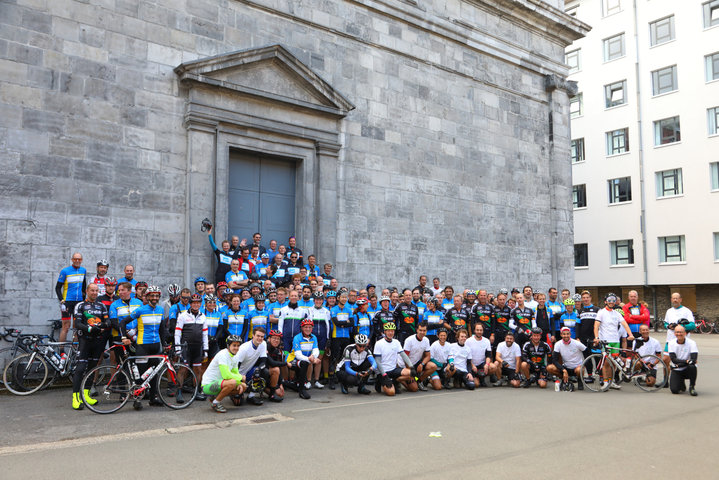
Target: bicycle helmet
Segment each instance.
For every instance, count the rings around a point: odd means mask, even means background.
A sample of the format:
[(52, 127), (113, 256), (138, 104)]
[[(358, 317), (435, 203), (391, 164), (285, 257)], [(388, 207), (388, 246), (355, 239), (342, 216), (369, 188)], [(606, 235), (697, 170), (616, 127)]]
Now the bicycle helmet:
[(268, 258), (269, 260), (269, 254), (265, 253), (262, 253), (260, 256), (261, 259)]
[(208, 294), (206, 295), (205, 296), (205, 302), (207, 303), (212, 302), (216, 302), (217, 300), (216, 296), (213, 294)]
[(266, 299), (265, 295), (261, 294), (257, 294), (259, 295), (255, 295), (253, 298), (255, 302), (265, 302), (266, 300)]
[(355, 344), (360, 345), (366, 345), (370, 342), (367, 336), (363, 334), (359, 334), (354, 337), (355, 341)]
[(155, 285), (152, 285), (147, 288), (146, 294), (152, 294), (156, 293), (159, 295), (161, 295), (161, 288)]
[(532, 334), (540, 334), (540, 336), (543, 332), (541, 328), (535, 327), (536, 328), (532, 328), (531, 331)]
[(319, 299), (324, 300), (324, 297), (322, 293), (320, 292), (314, 292), (312, 296), (315, 300)]
[(117, 285), (117, 281), (115, 277), (109, 276), (105, 278), (105, 285)]
[(181, 288), (180, 286), (174, 283), (170, 284), (167, 288), (168, 294), (172, 297), (179, 295)]
[(142, 281), (135, 283), (135, 289), (140, 288), (147, 288), (148, 286), (148, 284), (146, 282)]
[(385, 295), (384, 295), (380, 297), (379, 301), (380, 303), (384, 301), (390, 301), (390, 297), (389, 297)]
[(367, 299), (363, 297), (361, 297), (356, 300), (356, 305), (363, 305), (368, 303)]
[(195, 302), (202, 302), (202, 297), (198, 294), (193, 294), (190, 299), (190, 303)]
[(574, 293), (576, 294), (572, 295), (572, 298), (575, 302), (575, 304), (581, 302), (581, 294)]
[(472, 289), (468, 290), (467, 295), (468, 296), (477, 296), (477, 294), (475, 290), (470, 290)]
[(314, 326), (314, 323), (312, 319), (306, 318), (301, 321), (300, 326), (303, 327), (307, 325)]
[(258, 273), (256, 272), (254, 272), (250, 274), (248, 278), (253, 281), (258, 281), (260, 277)]
[(276, 291), (277, 291), (275, 287), (271, 287), (267, 289), (266, 292), (268, 294), (272, 293), (276, 293)]
[(104, 266), (109, 267), (109, 263), (104, 259), (101, 260), (97, 262), (97, 266)]
[(201, 282), (203, 283), (207, 283), (207, 280), (205, 280), (205, 277), (197, 277), (193, 283), (196, 285)]
[(222, 287), (227, 287), (227, 282), (223, 281), (219, 281), (221, 282), (217, 282), (216, 286), (218, 290)]
[(331, 290), (326, 293), (326, 297), (335, 297), (337, 296), (337, 292), (333, 291), (335, 290)]
[(274, 336), (282, 338), (283, 334), (278, 330), (270, 330), (269, 335), (269, 337), (273, 337)]
[(565, 306), (569, 305), (574, 306), (575, 304), (575, 300), (569, 298), (563, 301)]
[(506, 288), (500, 288), (498, 293), (501, 294), (508, 295), (509, 293), (508, 289)]
[(259, 283), (253, 283), (249, 285), (249, 289), (251, 290), (253, 288), (257, 288), (261, 290), (262, 289)]
[(229, 347), (230, 344), (235, 342), (242, 343), (242, 340), (240, 336), (238, 335), (229, 335), (226, 339), (226, 343)]
[(618, 297), (613, 293), (611, 292), (607, 294), (605, 298), (605, 302), (609, 302), (616, 303), (618, 299)]
[(383, 325), (383, 330), (396, 330), (396, 326), (394, 322), (388, 322)]
[(225, 288), (224, 292), (224, 295), (231, 295), (235, 291), (230, 288)]

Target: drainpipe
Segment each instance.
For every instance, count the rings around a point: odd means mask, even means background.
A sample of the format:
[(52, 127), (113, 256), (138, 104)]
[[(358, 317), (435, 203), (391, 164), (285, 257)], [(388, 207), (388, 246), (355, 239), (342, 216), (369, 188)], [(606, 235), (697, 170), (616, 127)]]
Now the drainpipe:
[(634, 29), (634, 37), (636, 53), (635, 72), (636, 85), (637, 121), (639, 150), (638, 151), (639, 160), (640, 200), (641, 211), (640, 218), (640, 226), (642, 238), (643, 281), (645, 288), (649, 286), (647, 259), (646, 207), (646, 195), (645, 166), (643, 134), (642, 125), (642, 99), (641, 92), (639, 47), (637, 5), (637, 1), (633, 0)]

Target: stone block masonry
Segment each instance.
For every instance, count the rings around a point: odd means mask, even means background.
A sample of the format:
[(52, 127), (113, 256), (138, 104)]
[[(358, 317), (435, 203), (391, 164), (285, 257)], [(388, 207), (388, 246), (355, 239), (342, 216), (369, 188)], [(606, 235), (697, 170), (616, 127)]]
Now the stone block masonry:
[[(419, 274), (438, 276), (457, 287), (501, 287), (523, 285), (573, 287), (572, 264), (551, 257), (570, 258), (573, 244), (569, 195), (551, 195), (557, 188), (566, 193), (570, 174), (567, 128), (556, 128), (550, 140), (549, 114), (566, 126), (567, 93), (561, 84), (548, 91), (545, 76), (564, 78), (563, 48), (589, 28), (561, 12), (562, 0), (407, 1), (383, 0), (280, 2), (273, 0), (144, 1), (140, 0), (17, 0), (0, 4), (0, 324), (37, 325), (58, 312), (52, 291), (58, 272), (80, 250), (90, 273), (101, 257), (111, 262), (110, 274), (120, 277), (125, 263), (134, 263), (139, 279), (166, 285), (172, 281), (185, 284), (196, 275), (212, 275), (212, 257), (205, 238), (196, 231), (203, 216), (215, 219), (219, 233), (225, 233), (227, 179), (219, 177), (226, 146), (239, 139), (261, 152), (271, 142), (298, 159), (297, 235), (302, 249), (336, 265), (336, 275), (346, 284), (414, 285)], [(308, 69), (283, 74), (273, 85), (243, 85), (244, 90), (209, 85), (202, 91), (179, 81), (174, 68), (202, 58), (277, 44)], [(214, 97), (232, 109), (201, 118), (189, 108)], [(312, 96), (297, 75), (314, 79)], [(251, 104), (261, 90), (265, 104)], [(339, 114), (328, 106), (342, 104)]]

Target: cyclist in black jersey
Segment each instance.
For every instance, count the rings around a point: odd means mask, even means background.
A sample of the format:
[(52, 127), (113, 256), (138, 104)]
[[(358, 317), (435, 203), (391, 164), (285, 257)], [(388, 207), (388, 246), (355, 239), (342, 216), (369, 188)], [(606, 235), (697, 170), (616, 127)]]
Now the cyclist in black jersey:
[(389, 296), (380, 296), (379, 303), (381, 308), (375, 315), (373, 319), (373, 332), (370, 344), (370, 348), (374, 346), (375, 342), (384, 337), (384, 325), (389, 322), (394, 322), (394, 314), (389, 310), (390, 300)]
[(412, 303), (412, 291), (406, 288), (403, 292), (402, 302), (395, 309), (393, 313), (394, 318), (394, 322), (397, 326), (398, 330), (398, 341), (402, 344), (409, 337), (415, 334), (418, 321), (418, 311), (417, 306)]
[(495, 314), (495, 308), (488, 300), (488, 295), (486, 290), (480, 289), (477, 296), (478, 302), (472, 307), (472, 329), (477, 323), (481, 323), (483, 327), (483, 336), (489, 339), (491, 344), (494, 341), (494, 333), (492, 330), (492, 325)]
[(493, 333), (494, 333), (493, 350), (493, 354), (496, 353), (496, 349), (498, 344), (504, 341), (507, 332), (511, 331), (509, 322), (510, 322), (511, 309), (506, 305), (507, 295), (504, 293), (499, 293), (496, 298), (497, 302), (497, 305), (494, 310)]
[(269, 369), (269, 381), (266, 390), (270, 401), (278, 403), (284, 399), (283, 375), (283, 371), (287, 372), (291, 365), (287, 362), (283, 347), (282, 338), (282, 332), (275, 330), (270, 330), (267, 342), (267, 356), (266, 365)]
[(522, 347), (522, 361), (521, 370), (525, 378), (521, 383), (522, 387), (527, 388), (535, 381), (540, 388), (546, 388), (547, 382), (547, 368), (548, 362), (552, 355), (551, 349), (547, 343), (542, 340), (543, 330), (535, 327), (531, 331), (531, 336), (529, 341)]
[(534, 313), (529, 307), (525, 306), (523, 294), (519, 293), (515, 296), (517, 306), (510, 312), (511, 322), (516, 330), (515, 339), (520, 348), (529, 340), (533, 326), (534, 317)]
[(458, 294), (453, 297), (454, 306), (447, 310), (445, 317), (445, 322), (449, 324), (450, 329), (448, 341), (453, 342), (456, 340), (456, 333), (460, 330), (469, 328), (470, 314), (463, 303), (463, 296)]

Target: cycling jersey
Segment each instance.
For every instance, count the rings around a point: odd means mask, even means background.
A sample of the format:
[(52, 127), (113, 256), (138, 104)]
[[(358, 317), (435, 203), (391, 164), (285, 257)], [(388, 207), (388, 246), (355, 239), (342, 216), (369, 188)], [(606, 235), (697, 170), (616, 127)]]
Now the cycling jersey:
[(598, 339), (610, 342), (620, 342), (619, 327), (624, 319), (622, 315), (615, 310), (611, 310), (606, 308), (601, 309), (596, 316), (596, 321), (600, 323)]
[(179, 316), (182, 313), (189, 310), (190, 306), (189, 303), (184, 305), (181, 301), (169, 307), (168, 318), (171, 320), (176, 320)]
[[(249, 278), (247, 274), (244, 271), (240, 270), (236, 273), (229, 270), (225, 275), (224, 281), (227, 283), (229, 287), (230, 282), (241, 282)], [(237, 288), (233, 289), (233, 293), (240, 293), (243, 288)]]
[(404, 351), (399, 341), (396, 339), (388, 340), (386, 337), (377, 341), (374, 350), (374, 356), (381, 366), (383, 372), (389, 372), (397, 368), (398, 362), (400, 358), (400, 353)]
[(308, 314), (306, 310), (302, 309), (297, 306), (293, 308), (288, 304), (280, 310), (279, 315), (278, 328), (281, 333), (283, 333), (283, 344), (285, 352), (292, 352), (292, 340), (297, 334), (301, 333), (300, 324), (304, 318), (308, 318)]
[(566, 308), (562, 302), (558, 301), (546, 301), (545, 305), (549, 313), (550, 320), (554, 322), (566, 311)]
[(383, 337), (384, 333), (384, 325), (389, 322), (394, 322), (394, 317), (393, 313), (388, 310), (381, 310), (376, 313), (373, 319), (373, 335), (375, 340), (379, 340)]
[(83, 267), (76, 268), (71, 265), (62, 269), (58, 277), (56, 291), (59, 300), (73, 302), (82, 301), (84, 297), (84, 293), (86, 282), (86, 269)]
[(412, 365), (415, 365), (422, 360), (425, 353), (430, 351), (430, 344), (429, 340), (426, 336), (419, 340), (416, 334), (406, 338), (403, 349), (409, 358)]
[(253, 311), (256, 307), (255, 306), (255, 302), (253, 298), (248, 298), (248, 299), (241, 302), (240, 308), (249, 312)]
[[(469, 312), (463, 307), (459, 307), (459, 309), (453, 307), (446, 311), (448, 312), (444, 316), (444, 321), (447, 322), (452, 329), (452, 332), (456, 335), (457, 331), (462, 328), (467, 329), (469, 328)], [(454, 338), (454, 335), (451, 337)]]
[(417, 308), (418, 313), (417, 318), (419, 319), (423, 317), (424, 312), (427, 308), (426, 304), (420, 301), (416, 302), (414, 301), (412, 302)]
[(492, 333), (492, 320), (495, 315), (495, 310), (494, 306), (488, 303), (483, 305), (484, 304), (477, 303), (471, 309), (471, 317), (472, 331), (477, 322), (483, 324), (483, 337), (489, 338)]
[(572, 311), (571, 313), (567, 312), (561, 315), (560, 320), (562, 326), (570, 328), (570, 335), (572, 338), (576, 338), (576, 326), (579, 320), (579, 318), (576, 312)]
[(120, 298), (116, 295), (109, 296), (106, 294), (104, 294), (97, 297), (97, 301), (98, 301), (104, 304), (108, 310), (113, 302), (119, 299)]
[(258, 274), (260, 276), (266, 276), (266, 275), (269, 270), (270, 264), (268, 263), (260, 262), (255, 264), (255, 270)]
[(266, 332), (268, 331), (269, 323), (269, 318), (270, 312), (267, 310), (259, 310), (255, 309), (246, 313), (246, 319), (249, 326), (249, 335), (252, 336), (255, 330), (259, 327), (264, 327)]
[(294, 336), (292, 350), (295, 354), (295, 358), (299, 361), (309, 361), (309, 357), (313, 355), (316, 359), (319, 355), (319, 349), (317, 339), (312, 333), (308, 338), (301, 333)]
[[(577, 327), (577, 338), (586, 341), (594, 338), (594, 325), (599, 309), (593, 305), (583, 306), (579, 309), (578, 315), (579, 319), (579, 324)], [(556, 328), (556, 332), (558, 332), (560, 328)]]
[(475, 366), (479, 366), (487, 362), (491, 362), (492, 354), (491, 345), (488, 339), (483, 336), (478, 340), (473, 334), (466, 342), (467, 347), (472, 351), (472, 362)]
[(106, 292), (105, 287), (105, 285), (106, 277), (99, 277), (96, 275), (91, 278), (89, 283), (93, 284), (97, 284), (99, 292), (99, 296), (104, 296)]
[(239, 256), (239, 251), (231, 251), (225, 252), (217, 247), (211, 234), (208, 235), (210, 244), (217, 261), (217, 266), (215, 274), (215, 281), (216, 283), (225, 279), (226, 275), (230, 270), (231, 261)]
[(231, 309), (227, 309), (223, 314), (223, 325), (225, 333), (225, 336), (230, 335), (236, 335), (240, 337), (243, 342), (247, 341), (248, 323), (246, 317), (247, 312), (242, 309), (235, 311)]
[(263, 341), (257, 347), (251, 340), (242, 344), (237, 354), (239, 365), (239, 372), (244, 378), (255, 366), (266, 362), (267, 352), (267, 343)]
[(303, 265), (299, 262), (292, 263), (291, 261), (287, 263), (287, 273), (290, 277), (296, 274), (299, 274), (302, 266)]
[(511, 309), (506, 305), (500, 308), (496, 307), (494, 311), (495, 315), (494, 320), (494, 329), (495, 336), (500, 338), (504, 338), (504, 335), (511, 329), (509, 324), (511, 313)]
[(313, 308), (314, 308), (314, 301), (312, 298), (305, 300), (304, 298), (300, 298), (298, 302), (298, 306), (303, 309), (307, 311), (308, 311)]
[(223, 349), (213, 358), (208, 367), (202, 376), (202, 381), (203, 391), (205, 386), (224, 380), (234, 379), (239, 382), (244, 379), (240, 375), (238, 365), (240, 361), (240, 357), (239, 353), (233, 356), (228, 349)]
[(353, 313), (352, 309), (347, 306), (341, 307), (337, 305), (330, 310), (332, 323), (331, 338), (349, 338), (353, 327), (352, 317)]
[(372, 353), (369, 348), (365, 348), (361, 351), (357, 349), (355, 344), (350, 344), (344, 350), (341, 360), (337, 363), (336, 371), (344, 370), (346, 372), (351, 375), (356, 375), (367, 362), (372, 368), (377, 369), (377, 365)]
[(272, 315), (279, 318), (279, 314), (281, 309), (285, 306), (288, 305), (289, 301), (285, 299), (285, 301), (281, 303), (276, 301), (274, 302), (269, 303), (266, 307), (270, 311)]
[(333, 278), (336, 278), (331, 275), (326, 274), (322, 273), (321, 276), (323, 283), (325, 286), (329, 286), (331, 284), (331, 280), (335, 279)]
[(372, 321), (369, 313), (365, 312), (358, 312), (353, 315), (354, 331), (359, 334), (363, 334), (369, 337), (371, 334), (372, 325)]
[[(140, 306), (131, 312), (127, 318), (132, 319), (126, 324), (126, 328), (137, 329), (137, 345), (150, 344), (159, 344), (166, 335), (161, 332), (164, 328), (163, 318), (164, 310), (162, 306), (157, 305), (153, 308), (148, 304)], [(121, 331), (124, 330), (121, 322)]]
[[(108, 312), (104, 304), (96, 300), (93, 302), (84, 301), (77, 304), (75, 308), (74, 315), (75, 321), (74, 323), (79, 337), (100, 338), (103, 334), (102, 330), (110, 327), (110, 322), (108, 316)], [(92, 327), (92, 333), (88, 333), (88, 327)]]
[(211, 339), (215, 339), (217, 335), (218, 329), (222, 328), (223, 322), (223, 317), (222, 313), (217, 310), (211, 311), (201, 307), (200, 311), (205, 315), (206, 322), (208, 329), (208, 335)]
[(208, 334), (208, 329), (205, 316), (200, 312), (195, 314), (188, 310), (180, 314), (177, 319), (174, 334), (174, 341), (175, 345), (179, 345), (183, 343), (190, 345), (196, 345), (201, 344), (203, 351), (209, 351)]
[(395, 323), (399, 332), (401, 332), (404, 336), (408, 336), (414, 334), (416, 330), (418, 311), (416, 306), (411, 303), (400, 303), (393, 312)]
[(454, 307), (454, 303), (452, 299), (446, 299), (446, 298), (442, 300), (441, 307), (446, 311)]
[(523, 360), (532, 364), (546, 366), (549, 358), (551, 357), (551, 350), (548, 344), (542, 341), (535, 345), (530, 341), (525, 343), (522, 349), (523, 356)]
[(437, 329), (443, 325), (445, 312), (437, 310), (432, 311), (428, 309), (423, 314), (422, 320), (427, 322), (428, 326), (427, 335), (436, 336), (437, 334)]
[(530, 333), (530, 330), (536, 325), (534, 322), (534, 314), (532, 310), (526, 306), (522, 308), (516, 306), (510, 313), (510, 327), (517, 330), (515, 331), (519, 334), (523, 334), (527, 337)]
[(119, 298), (111, 304), (109, 310), (109, 316), (112, 327), (112, 335), (116, 337), (120, 335), (120, 322), (125, 319), (129, 319), (131, 312), (143, 305), (141, 301), (135, 298), (130, 298), (127, 303)]
[(455, 369), (464, 373), (468, 373), (471, 369), (472, 352), (470, 348), (467, 347), (466, 342), (463, 346), (458, 343), (452, 343), (450, 346), (447, 362), (454, 365)]
[(323, 352), (325, 349), (330, 330), (331, 322), (330, 312), (326, 307), (314, 308), (314, 307), (308, 310), (308, 317), (312, 319), (314, 324), (312, 333), (317, 337), (319, 349)]

